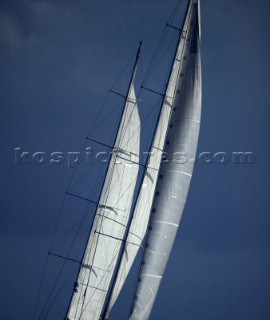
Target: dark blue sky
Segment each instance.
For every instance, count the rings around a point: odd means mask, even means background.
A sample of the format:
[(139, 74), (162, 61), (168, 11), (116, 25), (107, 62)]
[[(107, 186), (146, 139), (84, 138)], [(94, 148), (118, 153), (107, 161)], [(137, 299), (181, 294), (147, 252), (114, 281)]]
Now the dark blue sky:
[[(144, 40), (142, 58), (142, 75), (145, 71), (159, 38), (176, 2), (172, 0), (147, 1), (143, 0), (64, 1), (2, 0), (0, 4), (0, 38), (1, 172), (1, 262), (0, 271), (1, 281), (0, 320), (31, 319), (48, 245), (72, 170), (65, 165), (17, 165), (14, 160), (14, 148), (19, 147), (29, 152), (79, 151), (107, 93), (120, 72), (133, 55), (140, 39)], [(269, 55), (270, 1), (202, 0), (202, 36), (203, 102), (202, 121), (198, 152), (219, 152), (250, 151), (255, 153), (255, 163), (250, 165), (222, 164), (196, 164), (188, 199), (179, 233), (172, 254), (152, 315), (151, 320), (176, 319), (195, 320), (212, 319), (268, 320), (270, 316), (269, 298), (270, 286), (269, 271), (270, 267), (269, 198), (270, 183), (269, 174), (270, 97), (269, 86), (270, 70)], [(128, 285), (115, 310), (111, 319), (122, 319), (130, 306), (126, 298), (133, 292)], [(119, 109), (104, 127), (104, 140), (113, 133)], [(140, 104), (142, 118), (147, 112), (147, 105)], [(156, 87), (154, 81), (148, 85)]]

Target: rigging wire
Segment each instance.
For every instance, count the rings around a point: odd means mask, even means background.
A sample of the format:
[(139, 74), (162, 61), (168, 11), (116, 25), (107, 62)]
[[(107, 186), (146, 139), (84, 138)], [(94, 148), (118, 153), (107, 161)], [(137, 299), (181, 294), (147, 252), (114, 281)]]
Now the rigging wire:
[(158, 57), (160, 51), (168, 34), (168, 24), (172, 23), (183, 2), (183, 0), (179, 0), (172, 13), (169, 18), (167, 23), (164, 29), (159, 41), (157, 45), (153, 56), (151, 60), (148, 68), (146, 73), (144, 81), (142, 82), (142, 86), (144, 86), (153, 72), (156, 67), (159, 63), (160, 62), (156, 62), (156, 60)]
[[(156, 61), (161, 47), (168, 32), (168, 28), (166, 27), (159, 42), (155, 52), (154, 56), (146, 73), (145, 80), (141, 83), (143, 84), (147, 81), (150, 76), (160, 62), (167, 52), (157, 61)], [(97, 125), (96, 124), (101, 115), (102, 111), (104, 108), (111, 92), (109, 92), (106, 97), (96, 117), (93, 125), (89, 131), (88, 138), (92, 134), (104, 123), (104, 119), (103, 121)], [(45, 265), (44, 271), (42, 275), (41, 285), (38, 292), (38, 296), (37, 301), (35, 307), (33, 319), (35, 318), (36, 313), (39, 301), (43, 283), (45, 276), (49, 255), (47, 255)], [(60, 209), (60, 213), (57, 219), (56, 225), (54, 229), (52, 239), (50, 243), (49, 250), (50, 251), (55, 238), (55, 235), (57, 231), (60, 218), (62, 214), (64, 204), (66, 199), (66, 195), (65, 195)], [(147, 121), (150, 116), (160, 102), (158, 102), (150, 111), (142, 122), (142, 124)], [(116, 85), (120, 78), (131, 62), (133, 58), (132, 58), (121, 73), (113, 85), (112, 88)], [(180, 0), (177, 6), (170, 17), (169, 22), (173, 20), (176, 14), (177, 10), (181, 3), (181, 0)], [(70, 185), (73, 180), (77, 168), (77, 164), (76, 164), (67, 189), (69, 189)], [(87, 138), (84, 144), (82, 150), (85, 148)]]
[[(160, 101), (158, 101), (153, 107), (150, 111), (145, 118), (143, 122), (144, 122), (149, 119), (151, 115), (155, 110), (160, 103)], [(66, 233), (64, 237), (65, 237), (75, 228), (73, 227), (69, 230), (70, 231)], [(55, 245), (54, 244), (53, 250), (59, 243), (59, 242)], [(87, 216), (88, 212), (87, 212), (85, 216)], [(96, 190), (96, 188), (92, 188), (95, 190)], [(139, 130), (139, 129), (140, 128), (136, 129)], [(83, 219), (85, 218), (84, 216)]]
[[(100, 117), (105, 106), (110, 95), (111, 94), (112, 94), (111, 90), (113, 90), (116, 85), (127, 69), (130, 65), (134, 58), (135, 54), (134, 53), (117, 78), (116, 79), (111, 87), (111, 88), (107, 94), (105, 99), (98, 113), (93, 122), (93, 124), (88, 133), (88, 137), (94, 133), (101, 125), (104, 122), (104, 120), (102, 120), (102, 123), (98, 124), (96, 129), (95, 125)], [(106, 117), (108, 118), (110, 115)]]
[[(61, 276), (62, 272), (63, 271), (67, 261), (67, 259), (65, 259), (62, 264), (60, 271), (49, 294), (47, 299), (41, 312), (39, 319), (41, 319), (41, 317), (43, 313), (46, 308), (47, 305), (54, 290)], [(80, 229), (83, 224), (84, 221), (87, 215), (86, 214), (83, 220), (82, 218), (82, 220), (79, 227), (73, 240), (70, 248), (67, 254), (67, 258), (68, 258), (70, 253), (79, 234)], [(92, 204), (89, 204), (86, 209), (87, 212)], [(46, 317), (45, 318), (46, 320)]]
[[(49, 260), (49, 254), (47, 254), (41, 278), (41, 282), (39, 286), (38, 292), (32, 319), (34, 320), (36, 316), (38, 306), (40, 301), (40, 297), (43, 286), (44, 281), (48, 264)], [(87, 137), (84, 142), (82, 149), (81, 147), (81, 152), (85, 148), (87, 141), (87, 139), (90, 135), (91, 134), (96, 131), (98, 127), (102, 124), (99, 124), (97, 128), (95, 128), (95, 124), (98, 120), (106, 104), (108, 99), (111, 92), (109, 91), (106, 96), (96, 117), (94, 122), (89, 131)], [(63, 213), (63, 210), (64, 206), (67, 196), (66, 192), (65, 194), (61, 204), (59, 212), (53, 232), (49, 246), (48, 252), (50, 252), (55, 239), (56, 233), (58, 229), (59, 223)], [(113, 89), (120, 79), (131, 63), (134, 58), (134, 54), (133, 54), (129, 61), (116, 79), (111, 88), (112, 89)], [(76, 163), (68, 184), (67, 189), (68, 190), (74, 178), (77, 168), (77, 163)]]
[[(126, 110), (124, 105), (120, 122), (118, 126), (118, 132), (114, 140), (114, 146), (117, 142), (116, 149), (118, 149), (121, 143), (121, 139), (123, 139), (125, 122), (123, 120), (122, 122)], [(125, 101), (125, 106), (128, 100), (127, 99), (130, 95), (131, 91), (131, 87), (133, 83), (135, 74), (137, 69), (137, 65), (142, 43), (140, 41), (140, 45), (137, 54), (130, 81), (127, 94)], [(113, 166), (107, 190), (106, 189), (105, 194), (111, 187), (112, 180), (113, 176), (113, 171), (115, 167), (116, 163), (116, 161), (114, 161), (112, 166)], [(100, 233), (98, 233), (96, 243), (94, 250), (92, 261), (94, 261), (96, 254)], [(89, 273), (86, 287), (86, 291), (89, 286), (89, 283), (91, 275), (92, 269), (91, 269)], [(102, 215), (99, 219), (101, 220), (100, 222), (100, 226), (102, 226), (103, 221), (105, 217), (105, 210)], [(129, 189), (129, 186), (119, 199), (118, 200), (114, 207)], [(110, 163), (113, 158), (113, 157), (117, 158), (117, 154), (113, 154), (110, 159)], [(82, 306), (84, 306), (84, 303), (86, 298), (86, 294), (84, 294), (83, 299)], [(137, 177), (135, 177), (134, 181), (130, 182), (130, 186), (136, 181)], [(120, 131), (122, 135), (121, 135), (119, 141), (118, 138), (118, 134)], [(82, 309), (81, 316), (86, 306), (87, 308), (88, 303), (87, 303), (85, 307)], [(106, 196), (107, 197), (105, 203), (107, 202), (109, 195), (108, 193)], [(134, 103), (133, 112), (136, 105)], [(92, 250), (92, 246), (91, 246), (89, 251), (91, 251)], [(78, 309), (77, 307), (76, 312), (77, 314)], [(90, 230), (89, 237), (91, 233), (91, 231)], [(119, 252), (115, 253), (118, 255)], [(96, 229), (100, 228), (98, 226)], [(121, 173), (124, 174), (124, 171)], [(103, 194), (103, 189), (102, 192)]]
[[(131, 88), (132, 83), (134, 79), (134, 75), (136, 70), (140, 51), (141, 49), (141, 45), (142, 43), (140, 41), (140, 45), (137, 51), (136, 56), (135, 63), (133, 67), (132, 76), (129, 83), (127, 95), (126, 94), (125, 104), (123, 108), (122, 113), (119, 124), (118, 125), (118, 132), (122, 130), (121, 126), (123, 126), (122, 120), (126, 110), (125, 106), (127, 102), (127, 97), (129, 96)], [(118, 135), (116, 135), (114, 139), (114, 141), (113, 146), (114, 144), (118, 143), (117, 149), (121, 141), (117, 141), (118, 137)], [(104, 177), (103, 187), (105, 183), (107, 178), (107, 174), (109, 173), (109, 167), (108, 165), (106, 172), (105, 179)], [(95, 221), (93, 218), (92, 225), (89, 232), (88, 237), (89, 238), (91, 234), (93, 225)], [(99, 203), (104, 190), (102, 190), (101, 194), (100, 192), (98, 203)], [(111, 161), (115, 155), (116, 154), (111, 154), (110, 159), (110, 164), (111, 162)], [(105, 213), (103, 211), (103, 216), (101, 217), (101, 221), (103, 221)], [(90, 275), (93, 269), (90, 269), (90, 271), (88, 281), (89, 283)], [(110, 185), (112, 177), (112, 173), (111, 175), (109, 184)], [(113, 169), (116, 164), (117, 163), (113, 162)], [(100, 236), (100, 234), (98, 234), (97, 238), (97, 242)], [(95, 255), (97, 246), (97, 244), (94, 253), (94, 257)], [(72, 299), (72, 295), (70, 301), (71, 304)], [(80, 276), (78, 272), (77, 277)], [(69, 310), (69, 308), (67, 312), (68, 314)], [(107, 194), (107, 198), (108, 200), (108, 196)], [(106, 190), (105, 193), (106, 195)], [(85, 300), (85, 295), (84, 298)], [(109, 185), (108, 186), (109, 189)]]
[[(152, 71), (154, 67), (154, 62), (157, 58), (158, 54), (155, 54), (155, 56), (151, 64), (150, 65), (149, 71), (148, 74), (148, 78), (149, 76)], [(110, 302), (111, 296), (110, 296), (105, 307), (105, 313), (103, 310), (104, 314), (105, 316), (107, 311), (108, 305)], [(163, 41), (163, 36), (162, 39), (159, 44), (158, 47), (159, 50), (160, 45), (164, 40)], [(123, 255), (123, 248), (121, 250)], [(113, 289), (113, 287), (114, 283), (112, 286), (112, 291)], [(166, 29), (165, 33), (165, 35), (167, 31)], [(117, 274), (116, 272), (116, 276), (117, 278)], [(179, 35), (178, 40), (180, 37)], [(116, 277), (115, 280), (113, 281), (116, 281)], [(162, 60), (162, 57), (161, 58)], [(121, 260), (121, 257), (120, 258)], [(112, 292), (111, 293), (112, 295)]]

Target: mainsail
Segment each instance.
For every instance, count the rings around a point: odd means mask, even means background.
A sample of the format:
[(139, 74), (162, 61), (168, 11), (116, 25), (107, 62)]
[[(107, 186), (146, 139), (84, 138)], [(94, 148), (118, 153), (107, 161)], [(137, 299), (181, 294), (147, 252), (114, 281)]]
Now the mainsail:
[(87, 245), (67, 315), (67, 319), (74, 320), (98, 320), (100, 317), (113, 274), (129, 218), (135, 185), (137, 180), (139, 165), (140, 127), (140, 122), (134, 88), (134, 80), (140, 48), (137, 56), (132, 78), (128, 92), (126, 102), (108, 169), (98, 205)]
[[(199, 7), (199, 2), (191, 0), (188, 9), (181, 35), (163, 106), (165, 111), (167, 104), (172, 110), (167, 130), (166, 126), (162, 129), (167, 132), (163, 151), (167, 154), (168, 161), (161, 163), (151, 213), (146, 239), (145, 248), (141, 264), (130, 320), (146, 320), (150, 315), (161, 280), (163, 276), (179, 225), (186, 199), (193, 170), (193, 165), (195, 157), (199, 132), (201, 111), (201, 77)], [(134, 234), (143, 237), (150, 205), (144, 205), (143, 210), (136, 213), (130, 232), (130, 238), (135, 239)], [(130, 260), (134, 259), (137, 249), (128, 244)], [(151, 172), (150, 175), (156, 179), (157, 174)], [(146, 200), (139, 199), (137, 208), (141, 202)], [(127, 256), (125, 264), (130, 264)], [(148, 189), (151, 194), (153, 189)], [(140, 220), (141, 226), (137, 225)]]

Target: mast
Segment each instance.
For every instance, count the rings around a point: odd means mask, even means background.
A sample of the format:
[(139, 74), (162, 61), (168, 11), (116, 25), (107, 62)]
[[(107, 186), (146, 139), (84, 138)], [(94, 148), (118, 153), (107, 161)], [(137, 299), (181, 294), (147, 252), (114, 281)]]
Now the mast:
[[(129, 229), (131, 227), (128, 227), (128, 229), (125, 234), (122, 244), (117, 264), (115, 268), (116, 271), (113, 276), (112, 283), (112, 289), (109, 291), (106, 303), (101, 317), (100, 318), (105, 320), (108, 319), (106, 316), (108, 309), (110, 301), (112, 295), (115, 282), (117, 278), (118, 272), (121, 262), (124, 252), (125, 248), (125, 244), (127, 240)], [(133, 75), (130, 82), (129, 87), (130, 87), (136, 72), (136, 70), (138, 63), (139, 57), (141, 50), (142, 45), (142, 41), (140, 41), (136, 56), (135, 62), (132, 73)]]
[[(89, 287), (93, 293), (93, 297), (98, 289), (103, 294), (98, 297), (102, 299), (104, 290), (89, 286), (90, 282), (95, 282), (95, 277), (98, 278), (101, 268), (97, 268), (98, 271), (95, 271), (94, 263), (90, 264), (95, 260), (96, 254), (106, 254), (106, 247), (97, 249), (98, 243), (102, 240), (106, 244), (103, 238), (109, 237), (113, 246), (113, 249), (117, 255), (118, 241), (122, 242), (121, 235), (125, 227), (125, 220), (128, 216), (130, 211), (131, 203), (138, 173), (139, 156), (135, 154), (139, 152), (140, 123), (139, 119), (133, 83), (135, 76), (142, 42), (141, 41), (137, 52), (128, 88), (124, 106), (117, 129), (117, 133), (113, 143), (114, 149), (110, 156), (110, 160), (103, 183), (102, 190), (99, 197), (96, 213), (89, 231), (88, 240), (81, 266), (77, 273), (75, 289), (71, 297), (65, 319), (85, 319), (84, 314), (92, 320), (99, 319), (100, 315), (86, 310), (88, 303), (85, 298), (89, 298)], [(107, 205), (107, 201), (112, 201), (109, 197), (115, 197), (114, 188), (116, 184), (122, 191), (122, 195), (118, 202), (117, 208)], [(118, 165), (123, 174), (122, 180), (118, 181), (115, 177)], [(127, 177), (133, 180), (128, 182), (129, 194), (125, 194), (127, 190), (122, 190), (121, 187), (127, 185)], [(80, 276), (85, 281), (86, 277), (88, 280), (80, 287), (78, 281)], [(98, 284), (107, 287), (108, 279), (101, 278), (100, 282), (105, 281), (105, 283)], [(100, 232), (104, 229), (111, 230), (112, 235)], [(122, 163), (118, 164), (117, 157), (121, 158)], [(117, 210), (121, 210), (121, 215), (119, 218)], [(124, 150), (125, 146), (129, 146), (129, 151)], [(128, 162), (133, 168), (128, 170)], [(102, 271), (111, 273), (111, 269)], [(117, 230), (117, 237), (112, 233)], [(102, 262), (99, 255), (99, 263)], [(79, 299), (75, 296), (80, 294)], [(128, 171), (126, 176), (124, 170)]]
[[(159, 172), (162, 179), (159, 179), (156, 186), (155, 197), (153, 202), (143, 257), (141, 263), (130, 320), (147, 320), (151, 312), (160, 283), (163, 276), (180, 221), (186, 200), (193, 169), (193, 163), (189, 162), (184, 163), (175, 161), (171, 159), (166, 163), (162, 163)], [(183, 55), (180, 59), (176, 56), (179, 61), (179, 71), (176, 79), (173, 75), (173, 68), (169, 81), (173, 87), (172, 112), (170, 118), (170, 124), (166, 136), (166, 143), (163, 150), (171, 157), (177, 152), (188, 155), (189, 159), (194, 159), (196, 151), (200, 124), (201, 104), (201, 73), (200, 50), (199, 44), (200, 40), (200, 28), (198, 19), (199, 13), (199, 2), (190, 0), (177, 52), (182, 45), (183, 49)]]
[[(158, 173), (162, 154), (159, 152), (164, 149), (165, 138), (168, 128), (169, 121), (172, 110), (171, 103), (173, 93), (169, 88), (172, 76), (176, 79), (179, 68), (179, 63), (183, 49), (179, 50), (179, 45), (183, 35), (182, 33), (186, 19), (184, 19), (183, 23), (179, 31), (179, 35), (168, 78), (164, 92), (163, 97), (150, 148), (148, 155), (146, 164), (144, 168), (144, 175), (141, 181), (136, 200), (136, 206), (133, 211), (129, 227), (126, 234), (124, 246), (122, 248), (121, 260), (119, 258), (119, 263), (110, 294), (102, 319), (107, 320), (111, 309), (119, 293), (136, 256), (138, 250), (141, 245), (146, 232), (154, 195), (155, 188), (158, 177)], [(189, 6), (187, 6), (185, 16), (186, 18), (188, 12)], [(126, 274), (123, 274), (124, 270), (126, 270)], [(140, 237), (138, 241), (138, 236)]]

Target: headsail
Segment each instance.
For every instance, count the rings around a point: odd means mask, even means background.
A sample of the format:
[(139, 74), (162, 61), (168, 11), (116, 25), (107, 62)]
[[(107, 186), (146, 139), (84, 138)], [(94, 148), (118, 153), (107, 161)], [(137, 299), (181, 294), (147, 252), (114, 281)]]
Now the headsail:
[[(161, 178), (157, 183), (147, 237), (136, 290), (130, 320), (145, 320), (149, 317), (171, 250), (178, 228), (185, 203), (193, 170), (193, 161), (182, 161), (181, 156), (186, 155), (187, 159), (195, 159), (200, 124), (201, 104), (201, 74), (200, 45), (199, 6), (198, 1), (191, 0), (188, 9), (179, 45), (175, 63), (177, 70), (177, 75), (172, 71), (170, 80), (168, 97), (172, 97), (170, 104), (172, 110), (164, 150), (168, 154), (169, 162), (161, 164), (159, 174)], [(179, 154), (181, 159), (174, 158)]]
[(134, 79), (138, 54), (124, 110), (104, 184), (99, 201), (85, 253), (68, 312), (67, 319), (74, 320), (98, 320), (100, 317), (115, 267), (123, 238), (129, 218), (133, 195), (138, 174), (139, 164), (140, 128), (140, 122), (134, 88)]

